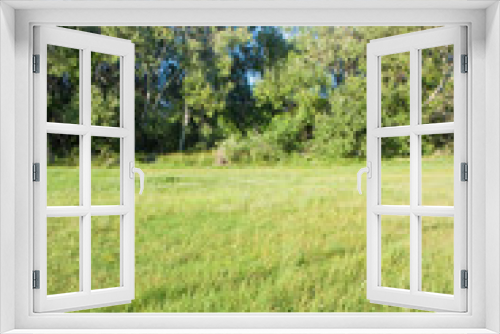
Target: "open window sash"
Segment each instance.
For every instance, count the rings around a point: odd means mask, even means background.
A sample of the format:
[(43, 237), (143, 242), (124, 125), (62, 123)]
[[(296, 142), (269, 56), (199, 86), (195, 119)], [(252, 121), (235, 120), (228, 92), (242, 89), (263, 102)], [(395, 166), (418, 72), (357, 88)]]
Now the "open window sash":
[[(34, 312), (62, 312), (94, 308), (129, 303), (134, 297), (134, 179), (130, 169), (134, 169), (134, 45), (130, 41), (62, 28), (37, 25), (34, 29), (34, 62), (33, 66), (34, 112), (34, 164), (39, 163), (39, 180), (33, 183), (34, 199), (34, 276), (38, 275), (33, 291), (34, 297)], [(54, 217), (78, 217), (79, 221), (79, 287), (76, 292), (55, 294), (48, 294), (47, 253), (47, 219)], [(55, 123), (47, 121), (47, 91), (48, 87), (47, 58), (48, 46), (68, 48), (79, 51), (79, 124)], [(79, 138), (79, 191), (80, 204), (73, 206), (47, 206), (47, 134), (73, 135)], [(119, 126), (113, 127), (92, 125), (92, 92), (91, 81), (92, 69), (91, 54), (96, 53), (118, 56), (120, 60), (119, 72), (120, 76), (119, 100), (120, 106)], [(92, 290), (91, 249), (92, 232), (91, 218), (99, 216), (119, 216), (119, 222), (119, 247), (119, 265), (120, 277), (116, 287)], [(120, 200), (118, 205), (91, 205), (91, 181), (91, 172), (92, 168), (91, 141), (95, 137), (119, 138), (120, 143)]]
[[(367, 180), (367, 298), (373, 303), (424, 310), (463, 312), (467, 311), (467, 290), (461, 286), (462, 270), (467, 270), (467, 182), (461, 181), (461, 163), (467, 163), (466, 126), (467, 94), (467, 74), (461, 63), (462, 55), (467, 55), (466, 36), (466, 27), (455, 26), (439, 28), (374, 40), (369, 43), (367, 49), (367, 159), (370, 176)], [(454, 83), (453, 106), (453, 122), (430, 124), (422, 124), (422, 69), (422, 50), (432, 48), (453, 45), (453, 75)], [(453, 294), (445, 294), (422, 291), (422, 217), (454, 217), (453, 231), (453, 265), (449, 267), (453, 272)], [(454, 138), (453, 179), (454, 206), (422, 206), (421, 168), (422, 164), (421, 141), (422, 135), (441, 134), (452, 133)], [(381, 119), (382, 111), (381, 94), (382, 88), (381, 57), (394, 54), (409, 53), (410, 59), (410, 125), (382, 127)], [(382, 205), (381, 196), (381, 142), (383, 138), (402, 136), (409, 138), (410, 146), (410, 158), (409, 205)], [(382, 268), (382, 231), (381, 217), (389, 215), (405, 216), (409, 224), (409, 290), (382, 286), (382, 276), (387, 267)]]

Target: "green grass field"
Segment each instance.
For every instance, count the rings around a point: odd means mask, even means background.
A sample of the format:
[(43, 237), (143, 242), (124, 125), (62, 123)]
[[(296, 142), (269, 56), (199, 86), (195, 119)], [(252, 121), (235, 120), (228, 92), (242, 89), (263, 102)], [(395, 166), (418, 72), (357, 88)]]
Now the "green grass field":
[[(366, 197), (356, 192), (356, 173), (364, 164), (356, 161), (343, 161), (336, 164), (214, 167), (210, 156), (203, 162), (177, 155), (160, 157), (156, 164), (136, 164), (146, 172), (146, 187), (143, 195), (136, 194), (136, 297), (131, 304), (91, 310), (91, 312), (388, 312), (410, 311), (406, 309), (371, 304), (366, 298)], [(453, 219), (427, 217), (422, 221), (423, 265), (423, 291), (453, 293)], [(78, 291), (78, 218), (49, 218), (48, 255), (49, 293)], [(382, 217), (382, 248), (383, 284), (387, 286), (409, 288), (409, 216)], [(119, 234), (117, 217), (93, 217), (92, 288), (115, 286), (119, 281)], [(423, 203), (427, 205), (453, 205), (452, 159), (444, 156), (423, 161)], [(382, 204), (409, 204), (409, 164), (407, 160), (390, 160), (382, 163)], [(49, 202), (53, 205), (69, 205), (78, 200), (78, 171), (73, 167), (49, 167)], [(96, 167), (93, 176), (93, 200), (103, 204), (113, 204), (118, 190), (117, 169)]]

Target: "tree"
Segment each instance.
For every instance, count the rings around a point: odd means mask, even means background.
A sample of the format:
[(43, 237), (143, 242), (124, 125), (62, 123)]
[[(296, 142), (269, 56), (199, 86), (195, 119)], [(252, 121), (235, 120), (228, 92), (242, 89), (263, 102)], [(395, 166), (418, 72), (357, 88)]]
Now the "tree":
[[(251, 35), (246, 28), (184, 27), (185, 40), (182, 47), (181, 63), (184, 73), (182, 88), (185, 106), (185, 127), (188, 119), (192, 119), (199, 128), (200, 142), (205, 143), (221, 137), (234, 130), (232, 122), (228, 119), (226, 103), (229, 93), (236, 85), (230, 80), (233, 61), (232, 54), (250, 41)], [(188, 111), (192, 109), (192, 115)], [(180, 148), (184, 147), (181, 142)]]
[[(296, 153), (335, 157), (363, 157), (365, 153), (366, 131), (366, 45), (369, 40), (430, 28), (428, 27), (267, 27), (76, 27), (75, 29), (131, 40), (136, 46), (135, 82), (136, 86), (136, 147), (138, 152), (150, 155), (186, 150), (212, 149), (217, 143), (229, 138), (242, 140), (253, 135), (255, 145), (261, 145), (263, 141), (274, 142), (267, 147), (279, 147), (285, 153)], [(48, 97), (48, 121), (79, 123), (79, 81), (78, 50), (53, 47), (49, 50)], [(423, 50), (423, 122), (451, 121), (453, 117), (453, 53), (450, 47)], [(92, 119), (94, 124), (117, 126), (119, 104), (119, 58), (96, 53), (92, 57)], [(408, 102), (409, 58), (404, 55), (385, 56), (382, 63), (383, 85), (383, 123), (389, 125), (408, 124)], [(438, 140), (426, 146), (426, 152), (448, 147), (450, 142)], [(394, 152), (405, 151), (404, 141), (394, 138), (391, 143)]]

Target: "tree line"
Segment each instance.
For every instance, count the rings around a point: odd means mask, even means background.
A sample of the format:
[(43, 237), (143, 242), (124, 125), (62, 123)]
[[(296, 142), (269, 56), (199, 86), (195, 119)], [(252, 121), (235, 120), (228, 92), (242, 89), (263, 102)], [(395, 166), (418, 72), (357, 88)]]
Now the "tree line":
[[(136, 48), (135, 73), (135, 107), (136, 151), (146, 157), (176, 152), (191, 152), (218, 149), (232, 161), (263, 160), (279, 160), (291, 154), (330, 158), (364, 157), (366, 149), (366, 45), (371, 40), (425, 29), (430, 27), (278, 27), (268, 26), (246, 27), (172, 27), (68, 27), (78, 30), (131, 40)], [(48, 54), (48, 121), (79, 123), (79, 74), (78, 51), (49, 45)], [(422, 122), (453, 121), (453, 47), (442, 47), (422, 51)], [(118, 57), (94, 53), (92, 57), (92, 123), (96, 125), (117, 126), (119, 122), (119, 104), (120, 62)], [(409, 125), (409, 56), (405, 54), (383, 56), (381, 63), (382, 83), (382, 126)], [(449, 136), (437, 136), (426, 141), (423, 149), (428, 153), (449, 150), (453, 142)], [(388, 155), (394, 156), (407, 155), (407, 139), (393, 138), (386, 142)], [(62, 139), (51, 151), (55, 156), (63, 156), (73, 149)]]

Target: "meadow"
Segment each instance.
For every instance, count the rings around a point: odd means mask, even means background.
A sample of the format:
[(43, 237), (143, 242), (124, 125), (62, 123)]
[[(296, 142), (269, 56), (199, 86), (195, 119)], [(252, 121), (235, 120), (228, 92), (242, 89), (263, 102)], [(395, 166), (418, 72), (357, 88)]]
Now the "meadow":
[[(138, 195), (138, 183), (136, 189), (136, 297), (131, 304), (90, 310), (85, 312), (408, 312), (408, 309), (371, 304), (366, 298), (366, 197), (356, 191), (356, 173), (365, 163), (355, 160), (341, 160), (334, 162), (285, 162), (278, 164), (262, 164), (214, 166), (214, 157), (210, 153), (191, 155), (174, 154), (161, 156), (153, 163), (136, 163), (147, 174), (144, 195)], [(453, 293), (453, 219), (428, 217), (422, 220), (423, 276), (422, 283), (424, 291)], [(48, 218), (48, 250), (49, 294), (78, 291), (78, 218)], [(409, 218), (402, 216), (382, 217), (382, 282), (384, 286), (409, 288)], [(119, 281), (119, 217), (92, 217), (92, 288), (114, 287)], [(442, 155), (424, 159), (422, 173), (423, 203), (427, 205), (453, 205), (453, 166), (451, 156)], [(382, 161), (382, 204), (409, 204), (409, 161), (401, 158)], [(49, 166), (48, 171), (48, 197), (53, 205), (69, 205), (78, 201), (78, 171), (77, 167)], [(93, 169), (92, 196), (94, 204), (115, 204), (119, 187), (117, 167), (96, 164)]]

